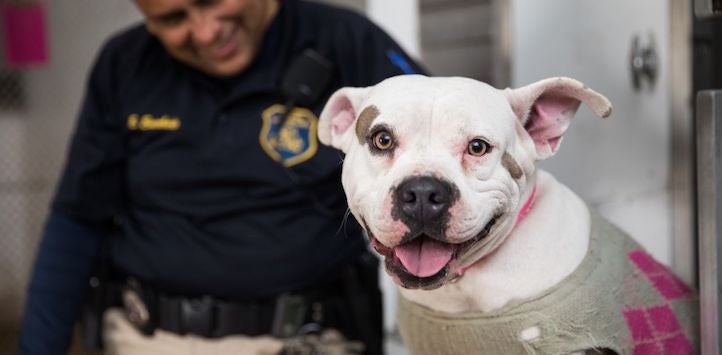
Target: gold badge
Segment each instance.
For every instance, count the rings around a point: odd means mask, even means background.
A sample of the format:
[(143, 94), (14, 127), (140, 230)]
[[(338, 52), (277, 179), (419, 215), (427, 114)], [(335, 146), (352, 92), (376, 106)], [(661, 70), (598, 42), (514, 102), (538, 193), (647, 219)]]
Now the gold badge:
[(287, 167), (295, 165), (305, 161), (314, 156), (318, 148), (317, 131), (318, 118), (308, 109), (294, 107), (281, 127), (280, 120), (285, 109), (284, 105), (276, 104), (264, 110), (262, 114), (263, 124), (259, 137), (260, 144), (263, 149), (271, 158)]

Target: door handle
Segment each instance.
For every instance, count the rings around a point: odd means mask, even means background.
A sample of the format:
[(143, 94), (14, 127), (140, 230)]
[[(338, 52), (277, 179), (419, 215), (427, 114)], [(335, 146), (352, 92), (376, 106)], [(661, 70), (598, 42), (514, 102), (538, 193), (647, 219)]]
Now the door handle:
[(640, 36), (635, 35), (632, 39), (630, 54), (630, 63), (632, 79), (632, 85), (635, 91), (641, 91), (645, 81), (647, 82), (650, 88), (653, 88), (656, 82), (658, 74), (658, 57), (655, 45), (654, 37), (650, 35), (649, 40), (645, 47), (642, 43)]

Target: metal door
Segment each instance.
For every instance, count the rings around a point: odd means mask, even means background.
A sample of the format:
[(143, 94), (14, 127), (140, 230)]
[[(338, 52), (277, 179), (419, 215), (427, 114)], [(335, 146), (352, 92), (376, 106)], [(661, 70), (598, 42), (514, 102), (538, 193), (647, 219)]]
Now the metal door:
[(696, 17), (693, 22), (693, 88), (696, 93), (697, 186), (700, 297), (701, 315), (701, 354), (720, 354), (722, 347), (719, 331), (722, 321), (722, 317), (720, 305), (722, 280), (720, 269), (722, 265), (721, 243), (722, 233), (722, 69), (720, 65), (722, 59), (722, 0), (695, 0), (694, 4)]
[(518, 86), (550, 76), (569, 76), (579, 80), (608, 97), (615, 106), (611, 117), (605, 120), (595, 117), (586, 107), (580, 110), (557, 155), (542, 163), (542, 167), (552, 172), (557, 178), (579, 194), (594, 208), (628, 232), (663, 263), (672, 264), (673, 255), (672, 190), (671, 186), (672, 126), (670, 80), (670, 2), (655, 0), (546, 0), (513, 0), (511, 8), (512, 29), (511, 66), (512, 86)]

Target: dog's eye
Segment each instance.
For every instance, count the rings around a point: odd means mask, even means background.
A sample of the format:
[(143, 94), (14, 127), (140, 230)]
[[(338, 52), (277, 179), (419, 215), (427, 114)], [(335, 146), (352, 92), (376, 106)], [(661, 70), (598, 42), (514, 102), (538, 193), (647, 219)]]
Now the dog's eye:
[(470, 141), (468, 145), (468, 153), (474, 156), (482, 156), (489, 152), (491, 148), (490, 144), (482, 139), (476, 138)]
[(374, 147), (380, 150), (387, 150), (393, 148), (394, 141), (392, 135), (388, 131), (382, 130), (377, 132), (373, 134), (372, 140)]

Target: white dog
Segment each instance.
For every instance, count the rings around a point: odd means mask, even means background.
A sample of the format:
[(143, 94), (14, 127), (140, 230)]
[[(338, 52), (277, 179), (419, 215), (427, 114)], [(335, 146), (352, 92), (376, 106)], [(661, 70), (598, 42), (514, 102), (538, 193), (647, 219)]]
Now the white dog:
[(612, 112), (609, 100), (574, 79), (551, 78), (514, 90), (500, 90), (467, 78), (433, 78), (415, 75), (390, 78), (372, 88), (341, 88), (329, 100), (319, 119), (319, 140), (345, 152), (343, 182), (350, 210), (368, 233), (373, 248), (385, 258), (386, 271), (401, 287), (399, 322), (404, 341), (413, 354), (564, 354), (594, 351), (624, 354), (690, 354), (695, 351), (696, 297), (690, 290), (618, 229), (590, 211), (577, 195), (536, 166), (537, 161), (553, 156), (582, 101), (596, 114), (605, 118)]

